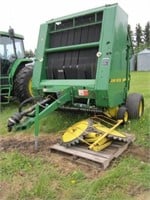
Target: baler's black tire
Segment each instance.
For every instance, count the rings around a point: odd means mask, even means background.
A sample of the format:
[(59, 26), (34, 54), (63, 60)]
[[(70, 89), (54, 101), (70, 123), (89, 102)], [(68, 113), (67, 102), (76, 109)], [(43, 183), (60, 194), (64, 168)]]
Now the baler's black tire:
[(123, 120), (123, 124), (127, 123), (128, 119), (128, 112), (126, 107), (124, 106), (120, 106), (122, 107), (119, 107), (116, 118), (120, 120)]
[(126, 101), (126, 106), (128, 111), (129, 117), (129, 119), (138, 119), (143, 115), (144, 111), (144, 98), (141, 94), (135, 93), (131, 93), (133, 94), (129, 94)]
[(32, 78), (33, 66), (29, 65), (27, 65), (21, 69), (16, 75), (14, 82), (14, 93), (17, 98), (20, 102), (24, 101), (24, 100), (29, 98), (33, 96), (32, 91)]

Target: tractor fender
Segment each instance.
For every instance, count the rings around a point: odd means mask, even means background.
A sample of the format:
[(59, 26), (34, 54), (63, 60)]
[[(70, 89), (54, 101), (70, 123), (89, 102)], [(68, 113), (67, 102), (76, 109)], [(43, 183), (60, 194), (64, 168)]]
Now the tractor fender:
[(9, 74), (9, 78), (10, 76), (11, 80), (14, 80), (17, 73), (27, 64), (29, 64), (33, 65), (33, 60), (28, 58), (23, 58), (19, 59), (20, 58), (16, 59), (17, 60), (13, 62), (12, 65), (13, 65), (10, 69)]

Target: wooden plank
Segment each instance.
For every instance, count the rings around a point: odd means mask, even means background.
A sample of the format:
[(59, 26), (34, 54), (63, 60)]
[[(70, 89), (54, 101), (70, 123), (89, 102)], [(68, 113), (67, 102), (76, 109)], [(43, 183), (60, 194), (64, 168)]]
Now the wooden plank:
[(82, 146), (80, 147), (75, 147), (75, 149), (82, 152), (89, 153), (92, 155), (101, 156), (103, 158), (108, 159), (110, 157), (109, 154), (101, 151), (99, 152), (92, 151), (88, 149), (82, 148)]
[(98, 156), (100, 155), (95, 156), (97, 155), (93, 155), (90, 153), (82, 152), (78, 150), (75, 149), (75, 147), (67, 148), (59, 144), (56, 144), (50, 147), (50, 149), (51, 149), (63, 152), (69, 154), (74, 155), (72, 156), (76, 156), (86, 159), (91, 160), (98, 163), (102, 164), (103, 168), (105, 169), (107, 168), (109, 164), (109, 160), (105, 158)]
[(60, 151), (71, 154), (77, 156), (84, 158), (91, 159), (94, 161), (98, 161), (97, 160), (101, 162), (103, 162), (107, 159), (106, 158), (102, 158), (97, 156), (98, 155), (92, 155), (92, 154), (88, 152), (84, 152), (80, 150), (75, 148), (76, 147), (67, 148), (61, 145), (57, 144), (54, 145), (50, 148), (53, 149), (58, 150)]
[(129, 143), (126, 143), (123, 145), (119, 148), (118, 147), (118, 151), (116, 151), (115, 155), (114, 153), (114, 158), (116, 158), (120, 156), (128, 147)]
[(93, 161), (102, 165), (105, 170), (109, 165), (112, 160), (118, 157), (127, 149), (129, 145), (132, 141), (132, 140), (128, 142), (127, 143), (115, 141), (108, 147), (103, 150), (99, 152), (95, 152), (91, 150), (87, 149), (87, 147), (83, 145), (72, 146), (68, 148), (63, 146), (59, 144), (54, 144), (54, 145), (50, 147), (50, 149), (58, 151), (69, 154), (73, 156), (75, 156), (79, 158), (87, 159), (88, 160)]

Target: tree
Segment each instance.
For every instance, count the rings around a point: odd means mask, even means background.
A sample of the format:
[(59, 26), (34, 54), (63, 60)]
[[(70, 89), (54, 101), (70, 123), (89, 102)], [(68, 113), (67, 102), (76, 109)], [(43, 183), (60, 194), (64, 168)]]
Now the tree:
[(139, 45), (143, 43), (143, 34), (141, 25), (138, 23), (136, 26), (136, 34), (135, 32), (136, 36), (136, 43), (137, 47), (141, 46)]
[(142, 29), (141, 25), (138, 23), (136, 26), (135, 31), (134, 33), (131, 29), (131, 27), (132, 26), (128, 25), (128, 31), (131, 37), (132, 42), (134, 50), (134, 53), (137, 53), (141, 51), (146, 48), (150, 48), (150, 21), (148, 21), (145, 26), (145, 29)]
[(135, 47), (136, 45), (136, 40), (135, 35), (132, 30), (130, 24), (128, 24), (128, 29), (129, 37), (131, 38), (132, 46)]
[(131, 27), (129, 23), (128, 26), (128, 31), (131, 37), (133, 34), (133, 30), (132, 32)]
[(25, 51), (25, 52), (26, 57), (30, 57), (28, 58), (34, 57), (34, 54), (32, 50), (28, 50), (30, 51)]
[(144, 30), (144, 40), (146, 47), (150, 47), (150, 22), (147, 22), (147, 23)]

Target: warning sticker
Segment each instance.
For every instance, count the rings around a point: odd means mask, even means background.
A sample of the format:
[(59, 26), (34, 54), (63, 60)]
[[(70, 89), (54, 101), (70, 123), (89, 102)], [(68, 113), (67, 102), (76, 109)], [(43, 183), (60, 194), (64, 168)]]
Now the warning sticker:
[(89, 91), (85, 89), (83, 90), (79, 89), (81, 90), (78, 90), (78, 95), (81, 96), (88, 96), (89, 95)]

